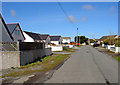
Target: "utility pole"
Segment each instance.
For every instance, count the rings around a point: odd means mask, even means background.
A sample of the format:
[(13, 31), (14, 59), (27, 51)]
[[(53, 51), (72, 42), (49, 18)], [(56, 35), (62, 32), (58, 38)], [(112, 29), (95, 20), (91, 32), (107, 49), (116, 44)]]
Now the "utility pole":
[(80, 45), (80, 32), (79, 34), (79, 47)]
[(76, 42), (76, 46), (78, 42), (78, 26), (77, 29), (77, 33)]

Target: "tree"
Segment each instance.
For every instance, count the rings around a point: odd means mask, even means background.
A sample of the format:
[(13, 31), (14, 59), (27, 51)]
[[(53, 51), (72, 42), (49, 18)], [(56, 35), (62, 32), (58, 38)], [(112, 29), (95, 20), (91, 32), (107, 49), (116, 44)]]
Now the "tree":
[(115, 39), (115, 45), (116, 47), (120, 47), (120, 39)]
[(92, 39), (90, 39), (90, 43), (95, 43), (96, 41)]
[(111, 39), (109, 38), (106, 39), (102, 42), (107, 45), (111, 45), (115, 44), (114, 41), (114, 39), (112, 37)]
[(89, 39), (84, 36), (75, 36), (74, 40), (76, 41), (74, 42), (78, 41), (76, 42), (82, 44), (83, 43), (87, 43), (88, 40)]

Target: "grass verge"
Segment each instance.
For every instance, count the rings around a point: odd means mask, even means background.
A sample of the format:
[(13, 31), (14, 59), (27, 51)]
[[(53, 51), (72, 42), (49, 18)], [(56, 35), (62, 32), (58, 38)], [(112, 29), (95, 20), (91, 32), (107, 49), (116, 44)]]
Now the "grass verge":
[(114, 59), (120, 62), (120, 56), (113, 56)]
[(68, 55), (70, 54), (63, 54), (65, 55), (61, 54), (54, 54), (56, 55), (48, 56), (42, 59), (42, 62), (38, 61), (24, 66), (18, 67), (14, 69), (8, 73), (1, 76), (2, 78), (7, 77), (15, 77), (24, 76), (29, 74), (33, 74), (35, 72), (49, 71), (50, 70), (60, 63), (65, 59), (70, 56)]

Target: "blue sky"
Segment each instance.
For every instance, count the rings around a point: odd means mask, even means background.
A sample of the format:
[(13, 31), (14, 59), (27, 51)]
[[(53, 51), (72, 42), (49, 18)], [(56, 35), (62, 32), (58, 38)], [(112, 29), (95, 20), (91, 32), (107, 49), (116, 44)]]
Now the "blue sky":
[[(61, 4), (66, 13), (67, 13), (68, 17), (66, 17), (64, 13), (61, 9), (57, 2), (3, 2), (2, 5), (2, 13), (3, 17), (7, 24), (8, 23), (19, 23), (22, 29), (22, 30), (35, 32), (37, 33), (44, 34), (57, 35), (66, 36), (70, 36), (72, 39), (73, 41), (74, 36), (76, 36), (77, 27), (78, 25), (80, 35), (83, 35), (89, 38), (99, 38), (102, 36), (111, 34), (117, 34), (118, 32), (118, 3), (116, 2), (84, 2), (61, 2)], [(72, 25), (74, 24), (75, 26)]]

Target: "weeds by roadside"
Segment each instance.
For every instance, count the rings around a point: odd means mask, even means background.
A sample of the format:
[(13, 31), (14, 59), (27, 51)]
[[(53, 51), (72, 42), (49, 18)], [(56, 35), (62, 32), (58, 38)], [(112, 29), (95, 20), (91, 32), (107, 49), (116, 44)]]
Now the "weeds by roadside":
[(50, 70), (61, 62), (68, 57), (69, 57), (69, 54), (63, 54), (65, 55), (61, 54), (54, 54), (56, 55), (48, 56), (42, 59), (42, 62), (38, 61), (30, 64), (27, 64), (27, 65), (15, 68), (11, 71), (6, 74), (5, 74), (1, 76), (2, 78), (7, 77), (16, 77), (23, 76), (37, 72), (48, 71)]

